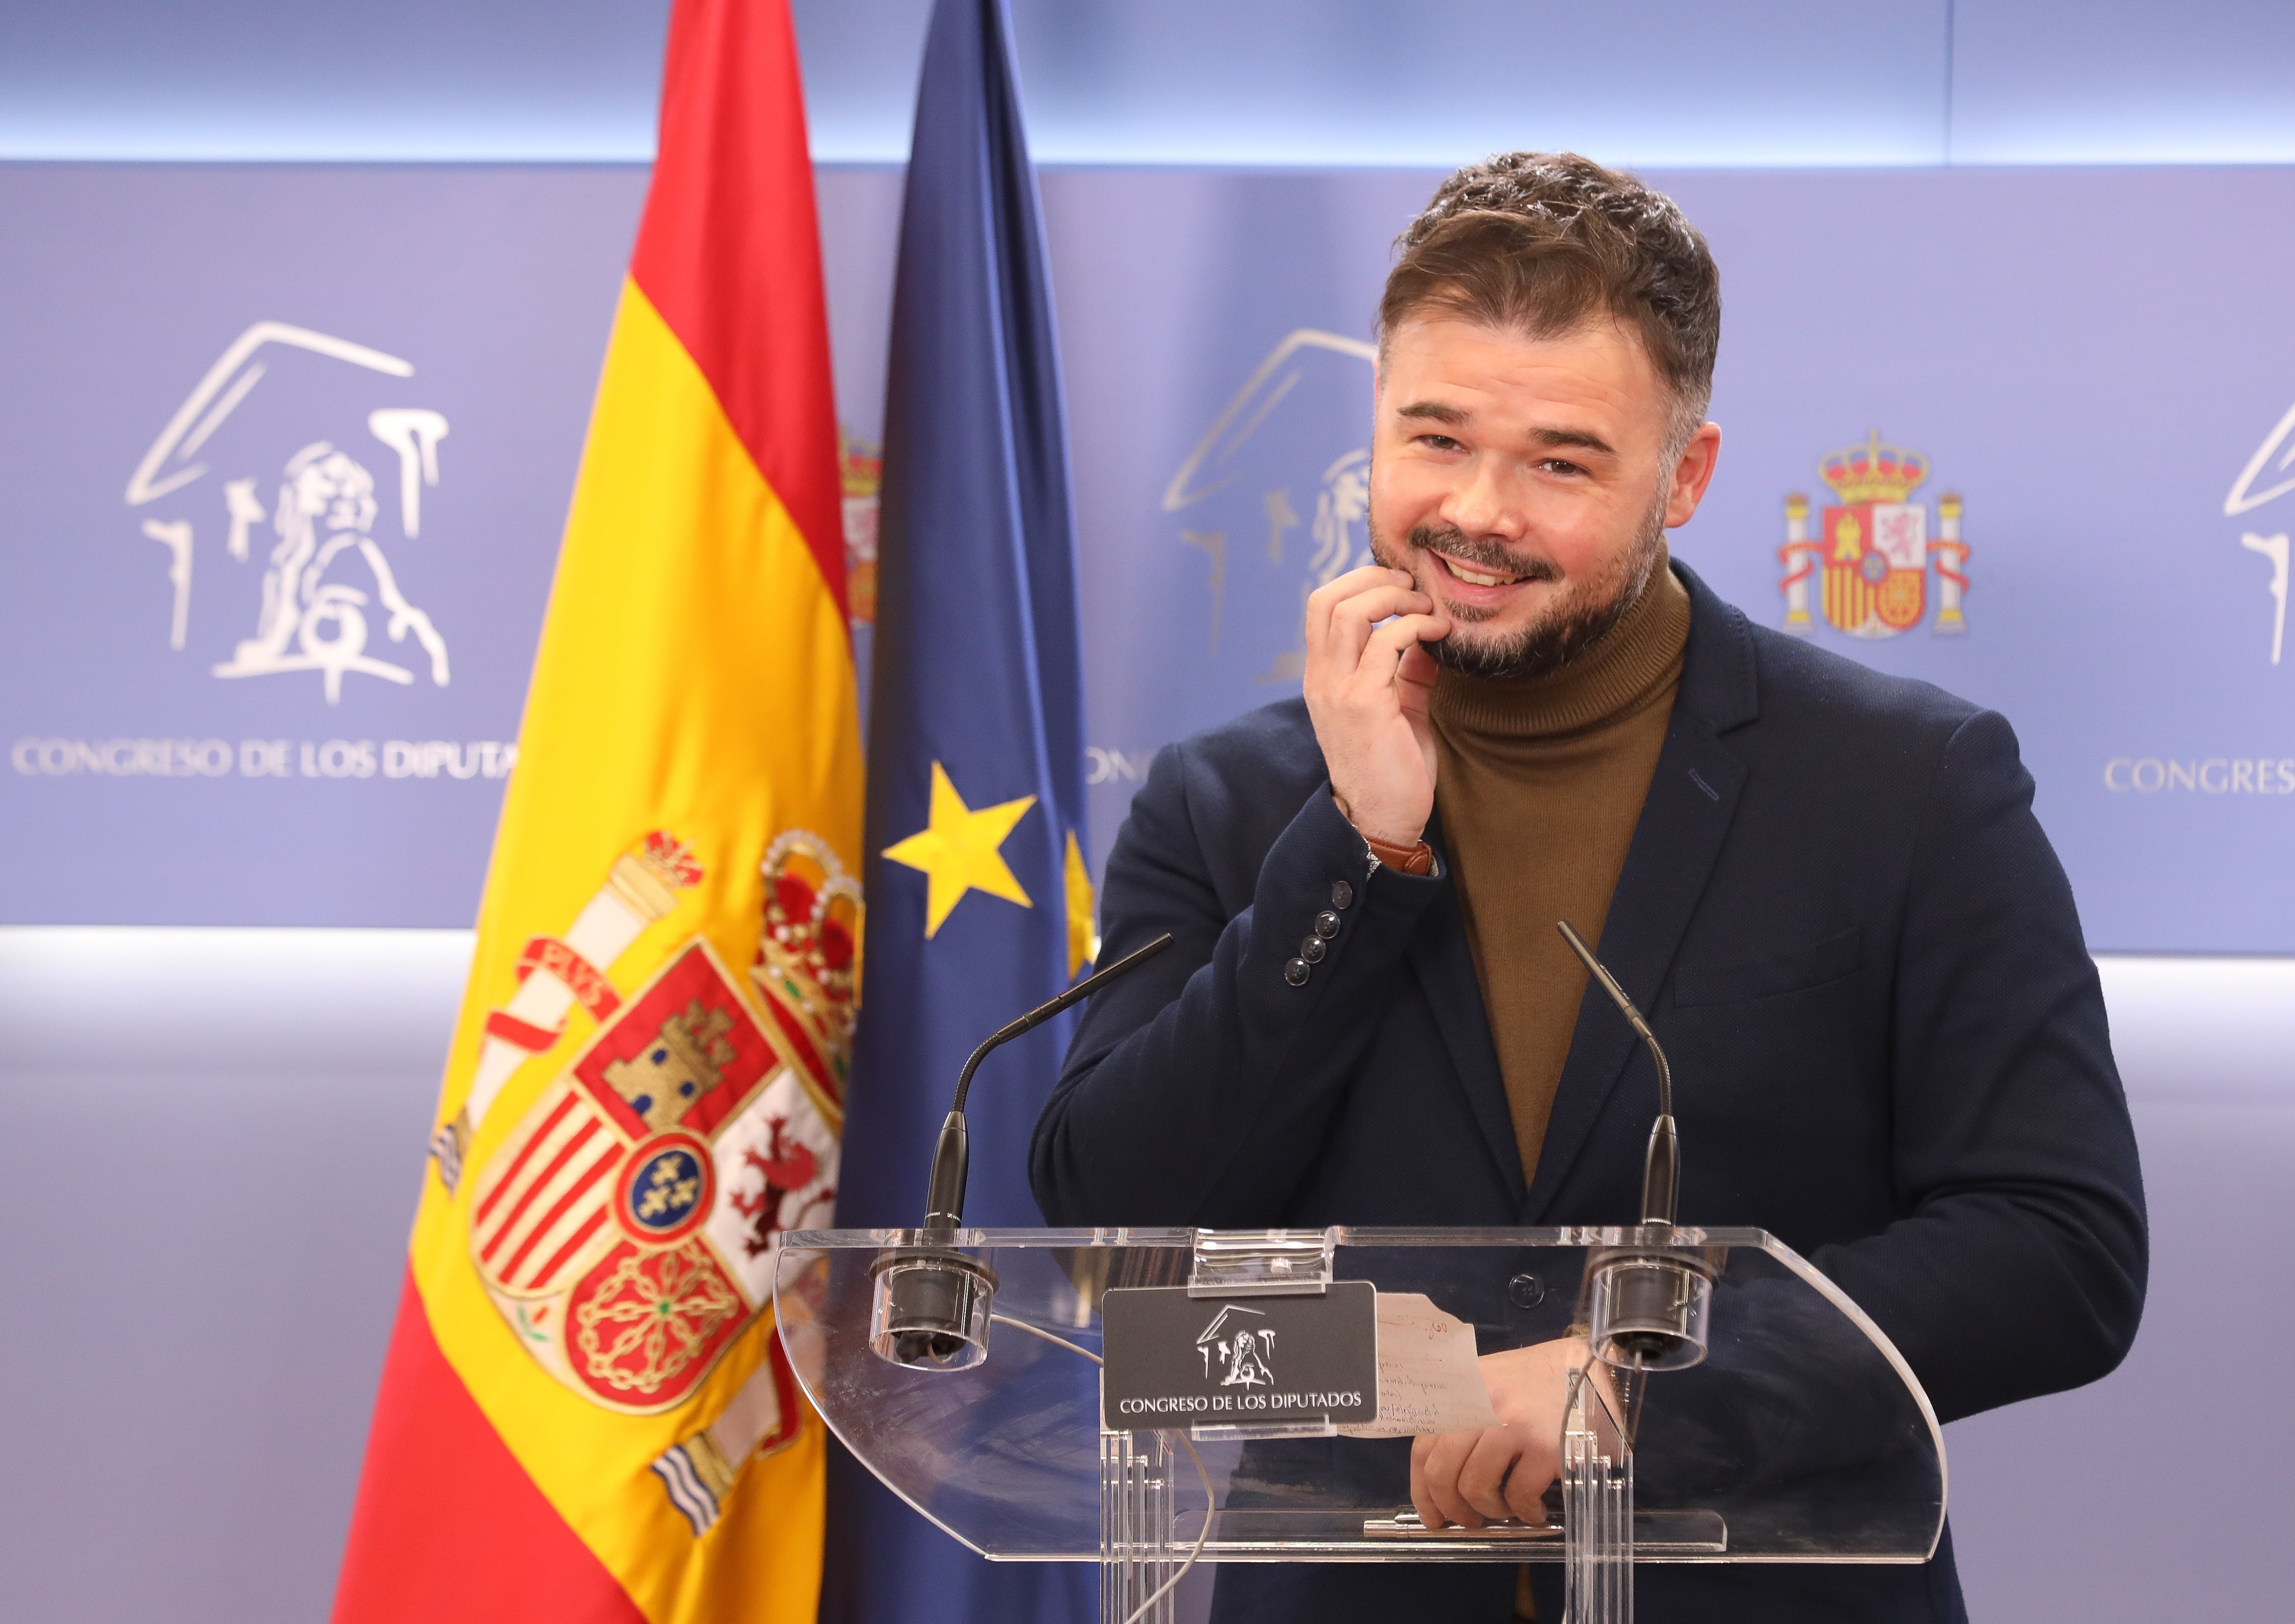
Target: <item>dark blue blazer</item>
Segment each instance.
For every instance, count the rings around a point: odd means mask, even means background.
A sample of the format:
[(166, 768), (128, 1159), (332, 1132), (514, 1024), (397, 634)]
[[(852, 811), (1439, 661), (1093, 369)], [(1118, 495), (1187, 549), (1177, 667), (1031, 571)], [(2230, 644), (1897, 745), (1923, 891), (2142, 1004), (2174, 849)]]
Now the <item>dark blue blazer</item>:
[[(1750, 623), (1678, 564), (1694, 602), (1685, 672), (1598, 950), (1650, 1020), (1674, 1068), (1684, 1222), (1763, 1227), (1809, 1258), (1866, 1309), (1908, 1359), (1943, 1421), (2097, 1379), (2119, 1362), (2137, 1328), (2148, 1255), (2138, 1163), (2099, 989), (2064, 874), (2030, 809), (2033, 788), (2006, 722), (1926, 684), (1889, 677)], [(1176, 946), (1092, 1000), (1032, 1146), (1033, 1188), (1053, 1225), (1548, 1225), (1634, 1222), (1655, 1089), (1650, 1062), (1598, 989), (1589, 987), (1536, 1168), (1523, 1169), (1448, 864), (1425, 879), (1367, 865), (1364, 844), (1337, 811), (1303, 702), (1294, 698), (1161, 751), (1110, 855), (1102, 895), (1106, 963), (1166, 930)], [(1948, 1544), (1926, 1568), (1642, 1569), (1641, 1611), (1646, 1620), (1959, 1619)], [(1261, 1619), (1507, 1618), (1510, 1569), (1223, 1570), (1219, 1612)], [(1300, 986), (1284, 974), (1342, 881), (1353, 892), (1336, 935)], [(1559, 1595), (1540, 1580), (1540, 1616), (1560, 1617)]]

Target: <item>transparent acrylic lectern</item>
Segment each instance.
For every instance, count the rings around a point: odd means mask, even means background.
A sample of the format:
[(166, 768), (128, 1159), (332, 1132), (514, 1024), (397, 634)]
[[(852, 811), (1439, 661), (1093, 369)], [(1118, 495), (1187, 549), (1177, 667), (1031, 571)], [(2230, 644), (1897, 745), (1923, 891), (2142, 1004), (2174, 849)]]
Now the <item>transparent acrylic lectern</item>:
[[(1401, 1229), (1247, 1232), (1127, 1229), (791, 1232), (783, 1238), (775, 1292), (780, 1328), (804, 1391), (838, 1437), (880, 1480), (952, 1538), (992, 1560), (1101, 1562), (1103, 1624), (1170, 1619), (1171, 1579), (1187, 1561), (1565, 1563), (1570, 1624), (1621, 1624), (1630, 1618), (1633, 1563), (1921, 1563), (1940, 1538), (1946, 1491), (1942, 1441), (1928, 1399), (1893, 1346), (1839, 1287), (1761, 1230), (1654, 1227), (1638, 1228)], [(1597, 1352), (1569, 1382), (1558, 1487), (1543, 1518), (1427, 1530), (1410, 1510), (1409, 1438), (1346, 1435), (1321, 1415), (1129, 1432), (1103, 1426), (1099, 1369), (1107, 1293), (1121, 1287), (1183, 1287), (1206, 1306), (1321, 1293), (1347, 1281), (1421, 1297), (1468, 1327), (1480, 1357), (1576, 1336)], [(901, 1328), (919, 1310), (939, 1328), (929, 1335)]]

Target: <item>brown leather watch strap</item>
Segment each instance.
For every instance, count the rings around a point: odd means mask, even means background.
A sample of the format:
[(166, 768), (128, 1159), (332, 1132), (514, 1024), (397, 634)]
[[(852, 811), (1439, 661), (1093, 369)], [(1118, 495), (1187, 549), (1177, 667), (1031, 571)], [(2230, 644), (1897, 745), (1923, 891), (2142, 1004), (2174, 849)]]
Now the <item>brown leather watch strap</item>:
[[(1431, 845), (1422, 838), (1413, 845), (1401, 845), (1365, 834), (1358, 824), (1355, 830), (1364, 840), (1371, 856), (1383, 865), (1401, 872), (1417, 877), (1424, 877), (1433, 873), (1434, 860)], [(1353, 814), (1334, 788), (1332, 794), (1333, 802), (1340, 812), (1351, 824), (1354, 823)]]
[(1422, 839), (1411, 846), (1403, 846), (1365, 835), (1364, 839), (1371, 853), (1383, 865), (1406, 874), (1421, 877), (1430, 874), (1433, 867), (1433, 854), (1430, 845)]

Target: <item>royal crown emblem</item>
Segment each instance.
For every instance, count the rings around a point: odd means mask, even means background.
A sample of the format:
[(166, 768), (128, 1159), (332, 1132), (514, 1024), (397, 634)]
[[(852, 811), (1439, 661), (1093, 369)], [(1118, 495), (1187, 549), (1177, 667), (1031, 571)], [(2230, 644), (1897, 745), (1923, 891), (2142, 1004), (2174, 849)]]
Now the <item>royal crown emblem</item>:
[[(648, 981), (625, 995), (608, 977), (613, 960), (647, 923), (668, 918), (706, 875), (684, 845), (657, 833), (620, 858), (564, 938), (537, 938), (520, 960), (524, 1016), (495, 1012), (486, 1037), (532, 1056), (553, 1050), (576, 1004), (597, 1024), (484, 1163), (468, 1191), (469, 1249), (480, 1279), (520, 1344), (554, 1378), (594, 1404), (648, 1415), (677, 1408), (769, 1305), (780, 1234), (831, 1220), (862, 907), (860, 889), (819, 837), (790, 830), (765, 852), (757, 951), (744, 975), (730, 969), (709, 938), (697, 934), (671, 950)], [(704, 1529), (744, 1459), (794, 1438), (802, 1410), (777, 1340), (738, 1400), (656, 1464), (674, 1501)], [(484, 1104), (442, 1143), (438, 1171), (447, 1179), (484, 1117)], [(556, 989), (545, 1001), (527, 991), (546, 978)]]
[(841, 1103), (855, 1016), (859, 938), (863, 910), (861, 887), (843, 871), (825, 845), (810, 834), (794, 831), (780, 836), (769, 849), (762, 865), (766, 882), (764, 926), (751, 978), (774, 994), (773, 1008), (792, 1043), (817, 1057), (829, 1092)]
[(1936, 534), (1931, 536), (1926, 506), (1907, 499), (1930, 476), (1923, 454), (1882, 442), (1876, 429), (1864, 445), (1830, 453), (1820, 461), (1819, 473), (1836, 502), (1822, 510), (1817, 536), (1809, 535), (1809, 498), (1800, 492), (1786, 496), (1786, 543), (1779, 551), (1786, 608), (1784, 630), (1797, 635), (1813, 635), (1817, 629), (1809, 601), (1809, 582), (1817, 577), (1824, 620), (1850, 636), (1873, 639), (1893, 637), (1919, 624), (1926, 611), (1932, 563), (1938, 583), (1938, 606), (1932, 630), (1940, 635), (1966, 632), (1964, 606), (1970, 549), (1961, 538), (1962, 497), (1949, 492), (1938, 497)]

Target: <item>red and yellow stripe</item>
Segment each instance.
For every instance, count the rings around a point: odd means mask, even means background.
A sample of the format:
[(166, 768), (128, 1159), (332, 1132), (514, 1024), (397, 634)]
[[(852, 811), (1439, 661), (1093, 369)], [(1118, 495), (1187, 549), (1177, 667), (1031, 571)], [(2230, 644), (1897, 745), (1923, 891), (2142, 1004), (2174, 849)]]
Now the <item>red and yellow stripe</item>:
[[(651, 828), (671, 829), (691, 847), (704, 875), (676, 910), (638, 938), (612, 973), (625, 993), (698, 930), (731, 966), (755, 957), (764, 898), (757, 859), (782, 829), (813, 830), (857, 873), (862, 800), (854, 673), (845, 611), (839, 473), (814, 207), (795, 46), (785, 0), (678, 0), (672, 18), (657, 170), (599, 387), (478, 921), (476, 955), (441, 1093), (442, 1122), (461, 1111), (492, 1012), (510, 1000), (524, 945), (565, 928), (617, 856)], [(596, 1024), (578, 1008), (554, 1045), (519, 1068), (477, 1128), (456, 1191), (428, 1177), (336, 1606), (336, 1624), (675, 1622), (727, 1617), (811, 1624), (819, 1582), (822, 1429), (809, 1420), (796, 1443), (743, 1469), (715, 1527), (697, 1538), (648, 1466), (711, 1419), (766, 1357), (770, 1324), (754, 1324), (684, 1403), (660, 1416), (615, 1414), (573, 1393), (529, 1357), (486, 1295), (470, 1256), (470, 1204), (483, 1168)]]

